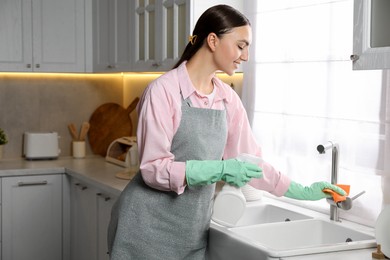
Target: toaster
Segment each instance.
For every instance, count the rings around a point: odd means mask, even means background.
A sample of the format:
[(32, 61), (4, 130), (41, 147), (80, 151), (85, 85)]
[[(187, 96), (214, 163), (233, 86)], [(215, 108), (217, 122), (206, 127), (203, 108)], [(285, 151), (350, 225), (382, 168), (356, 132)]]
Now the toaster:
[(24, 132), (24, 155), (27, 160), (50, 159), (55, 159), (59, 157), (60, 151), (58, 141), (59, 137), (57, 132), (40, 132), (42, 133)]

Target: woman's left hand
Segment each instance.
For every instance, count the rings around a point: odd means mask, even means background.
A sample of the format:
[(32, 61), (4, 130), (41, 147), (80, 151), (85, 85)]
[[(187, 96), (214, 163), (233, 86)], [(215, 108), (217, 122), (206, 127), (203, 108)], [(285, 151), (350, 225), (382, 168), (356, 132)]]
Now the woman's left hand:
[(310, 186), (303, 186), (293, 181), (291, 181), (291, 183), (289, 187), (287, 192), (283, 196), (287, 197), (300, 200), (319, 200), (325, 198), (331, 196), (323, 191), (325, 189), (330, 189), (344, 196), (347, 195), (345, 191), (337, 186), (329, 183), (327, 182), (316, 182), (314, 183)]

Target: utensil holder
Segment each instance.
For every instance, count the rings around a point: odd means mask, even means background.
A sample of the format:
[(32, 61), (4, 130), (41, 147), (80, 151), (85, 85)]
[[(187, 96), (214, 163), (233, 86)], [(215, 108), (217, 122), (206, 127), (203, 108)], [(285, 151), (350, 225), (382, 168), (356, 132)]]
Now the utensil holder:
[(86, 154), (86, 145), (85, 141), (73, 141), (72, 144), (72, 153), (74, 158), (85, 158)]

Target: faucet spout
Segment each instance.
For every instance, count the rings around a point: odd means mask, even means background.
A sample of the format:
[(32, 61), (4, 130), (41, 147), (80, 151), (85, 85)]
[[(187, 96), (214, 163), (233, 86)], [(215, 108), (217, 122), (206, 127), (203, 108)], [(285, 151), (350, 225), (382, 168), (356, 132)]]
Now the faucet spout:
[[(338, 173), (339, 153), (339, 146), (336, 142), (328, 141), (327, 143), (323, 145), (321, 144), (317, 146), (317, 151), (321, 154), (325, 154), (326, 150), (332, 149), (332, 157), (331, 178), (331, 184), (337, 184), (338, 180)], [(339, 214), (337, 206), (330, 204), (330, 219), (339, 222)]]
[(327, 142), (327, 143), (323, 145), (323, 144), (318, 145), (317, 147), (317, 151), (321, 154), (325, 154), (325, 151), (331, 149), (333, 147), (333, 143), (330, 141)]

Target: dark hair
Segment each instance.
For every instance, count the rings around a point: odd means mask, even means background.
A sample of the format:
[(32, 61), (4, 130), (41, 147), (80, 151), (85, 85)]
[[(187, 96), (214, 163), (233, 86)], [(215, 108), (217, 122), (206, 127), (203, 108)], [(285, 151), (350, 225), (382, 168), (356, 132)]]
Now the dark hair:
[(175, 64), (174, 68), (178, 67), (183, 61), (191, 59), (194, 54), (200, 49), (204, 41), (210, 33), (215, 33), (219, 37), (226, 33), (230, 32), (233, 28), (247, 25), (251, 25), (249, 21), (242, 13), (230, 6), (226, 5), (216, 5), (206, 10), (199, 18), (194, 28), (192, 36), (197, 37), (189, 42), (186, 47), (179, 61)]

